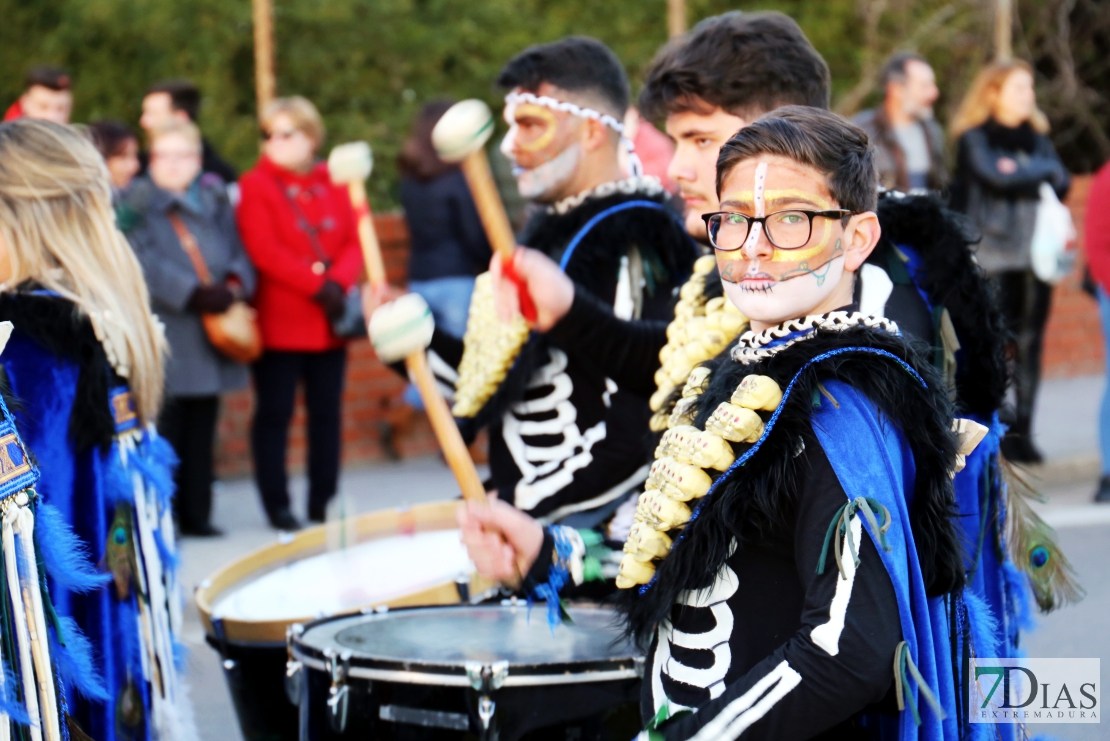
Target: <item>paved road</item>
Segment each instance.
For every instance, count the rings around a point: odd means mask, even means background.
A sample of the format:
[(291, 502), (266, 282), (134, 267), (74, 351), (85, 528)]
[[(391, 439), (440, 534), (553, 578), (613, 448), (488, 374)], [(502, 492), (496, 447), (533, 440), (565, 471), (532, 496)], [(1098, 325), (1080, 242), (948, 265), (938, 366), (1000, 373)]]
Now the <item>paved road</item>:
[[(1088, 503), (1097, 469), (1094, 432), (1100, 381), (1095, 377), (1049, 382), (1043, 391), (1035, 421), (1036, 439), (1050, 457), (1050, 464), (1039, 473), (1047, 479), (1040, 484), (1051, 500), (1041, 511), (1054, 523), (1088, 593), (1084, 602), (1040, 619), (1039, 628), (1026, 639), (1029, 656), (1110, 658), (1110, 569), (1106, 568), (1110, 544), (1110, 505), (1100, 508)], [(266, 525), (252, 484), (246, 480), (222, 484), (216, 492), (214, 521), (231, 532), (229, 537), (207, 540), (187, 539), (182, 542), (182, 583), (194, 586), (218, 567), (254, 549), (274, 542), (275, 535)], [(363, 512), (387, 507), (451, 498), (457, 490), (447, 468), (432, 458), (343, 472), (342, 492), (350, 498), (350, 511)], [(205, 644), (197, 612), (191, 601), (187, 604), (185, 642), (191, 650), (188, 672), (203, 741), (237, 741), (241, 739), (216, 653)], [(1030, 726), (1032, 734), (1049, 733), (1056, 738), (1083, 741), (1110, 738), (1107, 726)], [(293, 489), (298, 511), (304, 512), (304, 481), (296, 478)]]

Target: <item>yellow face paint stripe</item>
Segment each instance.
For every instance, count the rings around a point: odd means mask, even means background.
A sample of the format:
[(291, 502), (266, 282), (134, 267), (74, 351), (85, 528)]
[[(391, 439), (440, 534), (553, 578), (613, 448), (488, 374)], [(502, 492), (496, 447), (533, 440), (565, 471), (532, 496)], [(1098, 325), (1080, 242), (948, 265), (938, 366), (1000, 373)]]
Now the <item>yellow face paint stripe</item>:
[(557, 126), (557, 120), (554, 112), (545, 107), (529, 103), (525, 103), (517, 106), (514, 111), (514, 118), (523, 116), (542, 119), (546, 124), (542, 133), (532, 142), (519, 144), (520, 149), (527, 152), (539, 151), (549, 145), (555, 137)]

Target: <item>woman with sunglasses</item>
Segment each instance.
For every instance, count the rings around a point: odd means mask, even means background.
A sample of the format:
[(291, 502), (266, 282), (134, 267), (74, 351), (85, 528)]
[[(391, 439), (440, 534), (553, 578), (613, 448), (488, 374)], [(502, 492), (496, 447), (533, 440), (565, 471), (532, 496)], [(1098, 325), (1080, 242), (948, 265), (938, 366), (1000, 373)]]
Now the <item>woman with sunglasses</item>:
[(243, 243), (259, 274), (255, 302), (265, 352), (253, 367), (256, 404), (251, 436), (256, 481), (269, 522), (282, 531), (300, 527), (290, 508), (286, 463), (287, 441), (297, 383), (303, 381), (308, 418), (309, 521), (323, 522), (327, 503), (336, 492), (340, 457), (340, 407), (346, 360), (346, 341), (332, 330), (332, 321), (343, 314), (346, 292), (357, 280), (362, 268), (356, 218), (345, 189), (332, 184), (325, 164), (315, 160), (325, 136), (323, 121), (312, 103), (301, 97), (275, 99), (264, 109), (262, 155), (256, 167), (242, 177), (238, 222)]

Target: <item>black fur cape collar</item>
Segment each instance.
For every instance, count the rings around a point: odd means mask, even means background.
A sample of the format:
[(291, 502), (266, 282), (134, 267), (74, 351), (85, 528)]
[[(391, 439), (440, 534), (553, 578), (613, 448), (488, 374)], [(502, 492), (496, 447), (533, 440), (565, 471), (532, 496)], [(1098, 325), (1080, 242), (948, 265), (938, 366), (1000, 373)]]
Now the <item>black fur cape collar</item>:
[(603, 197), (589, 197), (581, 204), (563, 214), (546, 211), (538, 212), (528, 221), (519, 238), (521, 244), (540, 250), (558, 262), (571, 240), (589, 221), (611, 207), (634, 200), (650, 201), (665, 206), (665, 211), (643, 208), (631, 208), (606, 217), (591, 228), (576, 249), (566, 271), (568, 276), (603, 299), (616, 280), (621, 260), (635, 246), (644, 260), (648, 293), (652, 291), (653, 284), (678, 283), (689, 275), (691, 265), (698, 255), (693, 242), (686, 232), (681, 216), (681, 208), (666, 191), (630, 193), (619, 192)]
[[(109, 387), (123, 382), (113, 371), (88, 317), (79, 312), (73, 303), (63, 297), (29, 293), (37, 287), (29, 284), (14, 292), (0, 292), (0, 321), (11, 321), (17, 332), (25, 334), (56, 357), (70, 360), (78, 365), (79, 371), (75, 398), (69, 421), (69, 436), (79, 452), (89, 447), (110, 445), (115, 435), (115, 426), (108, 399)], [(6, 377), (3, 382), (7, 398), (12, 398)], [(16, 398), (11, 401), (17, 408), (21, 408), (20, 400)]]
[[(584, 225), (608, 208), (633, 200), (645, 200), (665, 206), (666, 210), (631, 208), (606, 217), (594, 225), (578, 245), (566, 270), (567, 276), (602, 300), (609, 302), (618, 279), (621, 260), (633, 247), (638, 248), (643, 259), (647, 293), (679, 285), (689, 276), (692, 265), (699, 253), (686, 231), (673, 198), (665, 191), (650, 193), (641, 191), (630, 193), (619, 192), (605, 197), (591, 197), (564, 214), (542, 211), (531, 218), (519, 237), (521, 244), (540, 250), (556, 261), (560, 260), (569, 243)], [(510, 405), (523, 398), (527, 384), (548, 359), (548, 339), (535, 332), (522, 349), (509, 374), (472, 424), (474, 430), (502, 417)]]
[[(627, 631), (646, 646), (683, 590), (709, 587), (729, 554), (733, 538), (742, 549), (744, 542), (767, 533), (794, 532), (798, 469), (794, 455), (799, 440), (809, 427), (813, 400), (819, 381), (838, 379), (863, 392), (903, 433), (914, 454), (916, 473), (911, 519), (927, 592), (934, 595), (954, 591), (963, 581), (963, 555), (954, 520), (956, 507), (950, 472), (955, 462), (956, 441), (950, 428), (953, 410), (941, 377), (925, 359), (920, 350), (898, 336), (862, 327), (839, 331), (818, 331), (812, 338), (797, 343), (756, 364), (742, 365), (732, 360), (728, 350), (706, 365), (712, 370), (709, 385), (698, 404), (695, 424), (701, 429), (720, 402), (727, 401), (742, 378), (752, 373), (770, 376), (784, 388), (805, 363), (823, 352), (854, 345), (889, 351), (918, 371), (929, 386), (927, 390), (895, 361), (868, 354), (843, 354), (817, 364), (800, 377), (764, 446), (745, 465), (743, 475), (734, 475), (717, 490), (694, 522), (687, 526), (686, 536), (658, 566), (656, 584), (642, 596), (637, 589), (621, 590), (616, 606), (627, 618)], [(734, 445), (738, 456), (750, 446)]]
[(956, 382), (959, 408), (988, 419), (1003, 403), (1009, 380), (1005, 357), (1006, 325), (997, 304), (994, 286), (974, 260), (970, 246), (976, 241), (963, 216), (946, 208), (937, 196), (905, 196), (888, 192), (879, 199), (878, 213), (884, 240), (870, 259), (886, 269), (893, 245), (910, 245), (921, 259), (921, 286), (934, 306), (942, 306), (948, 309), (961, 346), (957, 359)]

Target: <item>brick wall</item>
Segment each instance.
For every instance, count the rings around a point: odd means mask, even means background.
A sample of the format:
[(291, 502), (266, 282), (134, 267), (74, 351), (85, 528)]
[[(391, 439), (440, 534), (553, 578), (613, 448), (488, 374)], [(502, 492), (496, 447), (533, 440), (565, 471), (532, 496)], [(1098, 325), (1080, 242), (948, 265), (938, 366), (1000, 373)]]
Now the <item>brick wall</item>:
[[(394, 452), (383, 445), (383, 434), (394, 431), (394, 451), (403, 457), (433, 453), (438, 449), (424, 414), (416, 414), (399, 399), (405, 381), (378, 362), (366, 339), (351, 343), (343, 405), (344, 462), (354, 464), (383, 460)], [(1079, 268), (1055, 289), (1045, 345), (1045, 375), (1051, 378), (1101, 373), (1104, 361), (1104, 352), (1095, 302), (1079, 289)], [(246, 390), (225, 397), (218, 429), (217, 469), (220, 476), (247, 475), (250, 471), (248, 434), (252, 407), (252, 392)], [(375, 216), (375, 223), (391, 282), (403, 286), (407, 277), (408, 234), (403, 218), (395, 214)], [(290, 465), (296, 469), (303, 468), (305, 447), (303, 404), (299, 394), (290, 439)], [(1090, 176), (1075, 177), (1067, 204), (1072, 210), (1081, 240)]]

